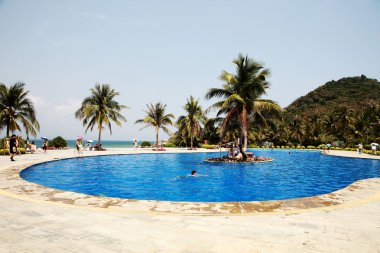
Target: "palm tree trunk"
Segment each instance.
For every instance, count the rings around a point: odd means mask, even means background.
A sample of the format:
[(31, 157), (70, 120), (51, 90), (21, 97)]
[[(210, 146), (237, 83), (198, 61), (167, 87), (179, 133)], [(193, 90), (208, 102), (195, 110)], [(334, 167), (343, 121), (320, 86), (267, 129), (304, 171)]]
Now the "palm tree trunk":
[(160, 145), (158, 144), (159, 140), (158, 137), (159, 129), (157, 126), (155, 131), (156, 133), (156, 146)]
[(98, 145), (100, 145), (101, 137), (102, 128), (100, 126), (99, 128), (98, 141)]
[(244, 106), (241, 115), (241, 124), (243, 136), (244, 142), (244, 150), (248, 149), (247, 148), (248, 136), (248, 117), (247, 112), (245, 107)]
[(193, 135), (191, 135), (190, 139), (191, 137), (191, 151), (193, 148)]
[[(243, 156), (243, 160), (247, 160), (247, 156), (245, 152), (246, 148), (247, 150), (248, 134), (248, 121), (247, 112), (245, 107), (244, 106), (241, 115), (241, 130), (243, 135), (244, 147), (243, 149), (242, 144), (242, 143), (239, 145), (239, 149)], [(241, 143), (241, 140), (240, 141)]]

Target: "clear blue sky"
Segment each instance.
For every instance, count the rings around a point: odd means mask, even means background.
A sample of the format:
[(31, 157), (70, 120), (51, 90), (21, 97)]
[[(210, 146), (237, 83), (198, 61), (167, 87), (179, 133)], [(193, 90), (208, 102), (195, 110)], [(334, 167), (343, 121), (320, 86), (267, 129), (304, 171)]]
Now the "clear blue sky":
[[(371, 78), (380, 79), (380, 0), (275, 0), (259, 1), (251, 0), (177, 1), (173, 0), (151, 1), (120, 1), (72, 0), (59, 1), (37, 0), (0, 0), (0, 82), (10, 85), (17, 81), (25, 82), (37, 109), (41, 130), (39, 137), (43, 135), (51, 138), (60, 135), (69, 140), (80, 134), (84, 136), (84, 129), (80, 121), (74, 118), (74, 113), (95, 83), (108, 83), (121, 94), (116, 100), (132, 108), (123, 112), (128, 121), (121, 129), (115, 125), (113, 135), (104, 134), (104, 139), (115, 140), (131, 140), (134, 136), (141, 140), (154, 140), (154, 130), (150, 128), (139, 131), (140, 126), (133, 123), (144, 116), (143, 110), (147, 103), (161, 101), (167, 104), (167, 113), (173, 113), (177, 117), (183, 114), (183, 106), (190, 95), (199, 98), (204, 108), (216, 101), (205, 101), (204, 96), (208, 89), (222, 85), (218, 78), (222, 70), (235, 71), (232, 61), (241, 52), (258, 61), (271, 70), (270, 87), (267, 97), (276, 101), (284, 108), (296, 99), (328, 81), (363, 74)], [(88, 132), (86, 137), (96, 139), (97, 132)], [(161, 140), (167, 136), (161, 133)]]

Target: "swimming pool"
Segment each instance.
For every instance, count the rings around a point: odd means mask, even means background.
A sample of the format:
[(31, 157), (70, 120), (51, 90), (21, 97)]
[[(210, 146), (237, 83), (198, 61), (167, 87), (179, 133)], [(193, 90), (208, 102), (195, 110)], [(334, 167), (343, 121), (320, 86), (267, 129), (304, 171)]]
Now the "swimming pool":
[[(255, 155), (268, 156), (274, 158), (274, 162), (255, 164), (235, 164), (209, 163), (202, 161), (208, 157), (218, 157), (220, 153), (160, 154), (115, 155), (79, 158), (60, 160), (34, 165), (22, 171), (19, 175), (25, 180), (57, 189), (82, 193), (92, 195), (132, 199), (201, 202), (250, 201), (276, 200), (312, 196), (331, 192), (342, 188), (358, 180), (367, 178), (380, 177), (380, 160), (353, 159), (320, 155), (318, 151), (298, 151), (294, 150), (290, 152), (283, 150), (253, 150)], [(194, 169), (198, 171), (199, 176), (195, 177), (188, 176)]]

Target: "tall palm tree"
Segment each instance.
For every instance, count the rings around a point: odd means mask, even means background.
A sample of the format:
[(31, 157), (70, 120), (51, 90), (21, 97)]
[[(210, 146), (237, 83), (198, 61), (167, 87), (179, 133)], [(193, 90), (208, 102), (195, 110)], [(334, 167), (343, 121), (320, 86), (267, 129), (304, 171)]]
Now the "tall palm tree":
[(260, 99), (261, 96), (265, 94), (270, 85), (267, 79), (269, 75), (269, 70), (262, 67), (264, 66), (245, 56), (239, 55), (233, 62), (236, 66), (236, 74), (233, 74), (223, 71), (220, 78), (224, 83), (222, 88), (211, 88), (206, 95), (207, 100), (215, 97), (223, 99), (216, 103), (209, 108), (219, 108), (218, 115), (226, 114), (222, 129), (224, 129), (227, 123), (232, 120), (237, 120), (239, 123), (239, 132), (243, 135), (244, 143), (244, 149), (247, 148), (249, 122), (248, 118), (255, 108), (266, 105), (268, 107), (280, 110), (281, 108), (274, 101)]
[(180, 116), (176, 124), (180, 127), (179, 128), (183, 135), (189, 134), (190, 140), (191, 149), (193, 149), (193, 141), (194, 137), (199, 137), (202, 132), (202, 125), (204, 126), (207, 120), (201, 106), (198, 104), (200, 99), (196, 100), (191, 96), (190, 95), (190, 99), (187, 99), (187, 102), (184, 108), (187, 114), (187, 115)]
[(90, 89), (91, 95), (85, 98), (82, 102), (81, 106), (75, 113), (75, 117), (83, 121), (83, 126), (87, 126), (86, 129), (86, 133), (90, 128), (91, 132), (96, 125), (98, 129), (98, 144), (100, 145), (102, 131), (104, 127), (102, 125), (107, 125), (111, 134), (112, 134), (112, 129), (111, 122), (113, 122), (120, 126), (122, 125), (121, 121), (126, 122), (126, 118), (120, 113), (122, 109), (129, 107), (120, 104), (113, 99), (120, 93), (111, 88), (109, 84), (101, 84), (97, 83), (94, 88)]
[(29, 92), (24, 89), (25, 83), (18, 82), (8, 87), (4, 84), (0, 83), (0, 120), (1, 128), (6, 127), (6, 136), (9, 137), (11, 131), (13, 132), (17, 130), (21, 132), (21, 125), (25, 130), (28, 137), (30, 133), (35, 137), (38, 130), (39, 132), (40, 128), (39, 123), (36, 118), (36, 112), (32, 101), (28, 97)]
[(173, 114), (165, 114), (166, 105), (165, 104), (161, 104), (161, 102), (159, 102), (155, 104), (147, 104), (147, 108), (149, 108), (145, 111), (146, 115), (145, 118), (137, 120), (134, 124), (146, 124), (146, 126), (142, 128), (151, 126), (155, 128), (156, 140), (155, 145), (159, 146), (158, 145), (159, 141), (158, 140), (159, 129), (162, 129), (165, 133), (169, 134), (170, 132), (168, 128), (165, 126), (169, 125), (173, 125), (173, 122), (170, 120), (175, 118)]
[(323, 117), (321, 122), (324, 133), (328, 136), (328, 138), (330, 141), (337, 136), (339, 130), (338, 125), (338, 118), (336, 112), (333, 110), (328, 110)]
[(296, 116), (288, 123), (288, 127), (290, 131), (290, 136), (289, 136), (293, 144), (297, 144), (302, 145), (304, 139), (306, 134), (306, 127), (302, 119), (297, 116)]

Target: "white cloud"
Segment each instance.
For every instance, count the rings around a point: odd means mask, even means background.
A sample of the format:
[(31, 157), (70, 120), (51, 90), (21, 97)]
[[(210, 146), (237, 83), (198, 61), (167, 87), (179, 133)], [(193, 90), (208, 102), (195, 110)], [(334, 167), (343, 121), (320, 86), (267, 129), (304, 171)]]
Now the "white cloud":
[(29, 97), (30, 99), (33, 103), (37, 111), (40, 109), (43, 109), (49, 107), (51, 103), (49, 101), (42, 97), (36, 96), (29, 94)]
[(92, 19), (102, 20), (106, 19), (106, 16), (104, 14), (91, 12), (85, 11), (80, 11), (82, 12), (77, 12), (76, 15), (87, 18)]
[(78, 110), (81, 104), (81, 101), (79, 100), (67, 99), (64, 104), (57, 105), (52, 108), (53, 113), (56, 113), (62, 115), (74, 115), (75, 111)]

